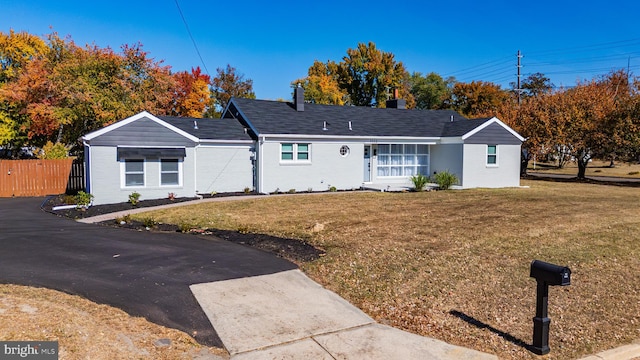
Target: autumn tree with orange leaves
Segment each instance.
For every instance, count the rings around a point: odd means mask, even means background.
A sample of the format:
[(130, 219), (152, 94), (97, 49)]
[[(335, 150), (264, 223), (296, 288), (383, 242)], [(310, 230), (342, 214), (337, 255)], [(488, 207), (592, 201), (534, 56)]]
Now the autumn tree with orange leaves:
[(502, 105), (497, 112), (498, 116), (527, 139), (523, 145), (530, 155), (545, 155), (552, 154), (558, 162), (560, 168), (565, 161), (574, 160), (578, 166), (577, 178), (584, 178), (589, 161), (594, 158), (614, 160), (619, 159), (630, 160), (636, 158), (640, 150), (640, 102), (637, 81), (630, 83), (626, 72), (618, 71), (590, 81), (578, 83), (574, 88), (542, 93), (524, 99), (519, 107), (513, 100)]
[(77, 46), (70, 37), (62, 38), (55, 33), (49, 34), (45, 41), (26, 33), (13, 33), (6, 34), (0, 33), (0, 147), (12, 152), (14, 157), (21, 147), (27, 145), (40, 147), (49, 141), (75, 146), (76, 153), (80, 150), (78, 138), (85, 134), (145, 110), (157, 115), (175, 115), (201, 117), (211, 102), (208, 75), (201, 74), (199, 68), (193, 69), (191, 73), (181, 72), (172, 75), (169, 67), (150, 58), (140, 44), (123, 45), (119, 54), (109, 48), (100, 48), (94, 45)]
[(172, 75), (176, 82), (174, 99), (175, 103), (171, 113), (172, 115), (198, 118), (203, 117), (205, 111), (211, 106), (212, 102), (210, 87), (210, 76), (202, 73), (200, 67), (192, 68), (190, 73), (186, 71), (178, 72)]

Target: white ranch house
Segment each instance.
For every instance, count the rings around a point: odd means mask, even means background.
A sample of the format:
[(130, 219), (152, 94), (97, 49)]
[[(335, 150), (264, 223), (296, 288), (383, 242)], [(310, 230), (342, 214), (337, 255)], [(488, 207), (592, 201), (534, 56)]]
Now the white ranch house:
[(391, 186), (410, 186), (410, 176), (417, 174), (431, 175), (436, 172), (449, 171), (458, 176), (460, 188), (495, 187), (519, 187), (521, 144), (525, 139), (496, 118), (469, 120), (451, 110), (407, 110), (402, 100), (389, 100), (386, 109), (311, 104), (303, 102), (302, 89), (297, 88), (293, 102), (284, 102), (234, 98), (224, 110), (221, 119), (201, 119), (158, 116), (143, 112), (84, 136), (87, 191), (94, 195), (94, 205), (127, 201), (130, 193), (139, 192), (142, 199), (166, 198), (170, 192), (184, 198), (212, 192), (238, 192), (247, 188), (262, 193), (281, 191), (327, 191), (331, 186), (339, 190)]

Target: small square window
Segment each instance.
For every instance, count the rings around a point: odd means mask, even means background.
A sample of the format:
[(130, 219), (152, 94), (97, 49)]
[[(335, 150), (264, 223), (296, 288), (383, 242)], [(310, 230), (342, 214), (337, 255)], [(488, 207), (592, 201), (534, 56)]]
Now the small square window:
[(144, 160), (125, 160), (124, 165), (125, 186), (144, 186)]
[(180, 170), (179, 163), (178, 159), (161, 159), (161, 185), (180, 185)]
[(308, 160), (309, 158), (309, 149), (308, 144), (297, 144), (297, 159), (300, 160)]
[(284, 160), (293, 160), (293, 144), (281, 144), (281, 159)]

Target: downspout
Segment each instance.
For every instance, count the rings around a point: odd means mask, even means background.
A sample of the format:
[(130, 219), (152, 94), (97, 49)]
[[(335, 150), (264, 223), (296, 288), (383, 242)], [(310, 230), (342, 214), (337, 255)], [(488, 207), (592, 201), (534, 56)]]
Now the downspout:
[(90, 168), (92, 163), (92, 158), (91, 160), (92, 153), (90, 144), (89, 144), (84, 140), (83, 139), (83, 144), (84, 148), (88, 150), (85, 159), (84, 169), (85, 187), (86, 192), (90, 194), (91, 193), (92, 181), (92, 175), (93, 173)]
[(263, 149), (263, 145), (265, 141), (265, 137), (263, 136), (262, 135), (262, 139), (258, 138), (259, 152), (258, 154), (259, 158), (258, 184), (259, 188), (257, 191), (259, 193), (263, 193), (263, 153), (262, 155)]
[(194, 194), (197, 198), (198, 196), (198, 184), (197, 179), (198, 181), (197, 174), (197, 151), (201, 144), (197, 144), (194, 148), (194, 164), (193, 168), (194, 188)]

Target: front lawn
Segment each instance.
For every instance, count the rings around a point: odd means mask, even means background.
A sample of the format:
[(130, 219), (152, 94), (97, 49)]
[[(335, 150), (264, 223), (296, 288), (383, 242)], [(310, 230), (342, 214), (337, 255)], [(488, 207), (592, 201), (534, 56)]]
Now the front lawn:
[(302, 239), (326, 251), (326, 255), (314, 261), (299, 263), (305, 273), (363, 310), (380, 322), (430, 337), (496, 354), (502, 358), (538, 358), (521, 345), (531, 343), (535, 301), (536, 283), (529, 275), (530, 261), (537, 259), (568, 266), (572, 269), (572, 286), (550, 288), (549, 313), (551, 320), (550, 344), (552, 357), (562, 359), (575, 358), (627, 343), (640, 337), (640, 189), (589, 184), (522, 181), (529, 189), (488, 189), (415, 193), (330, 193), (319, 195), (271, 196), (243, 201), (207, 203), (136, 215), (140, 219), (152, 217), (158, 221), (177, 224), (188, 223), (199, 227), (258, 233), (281, 237)]

